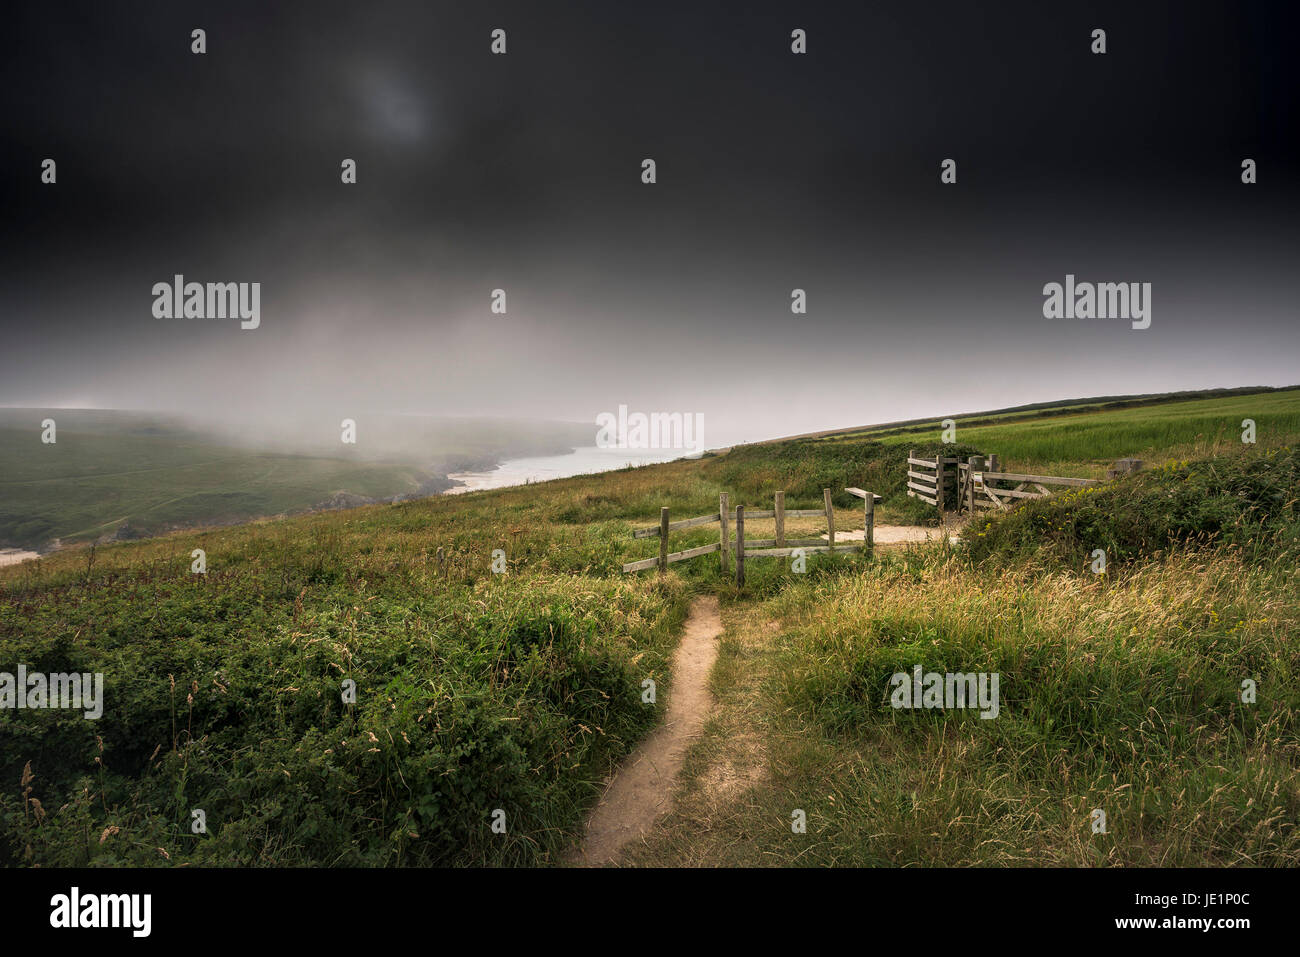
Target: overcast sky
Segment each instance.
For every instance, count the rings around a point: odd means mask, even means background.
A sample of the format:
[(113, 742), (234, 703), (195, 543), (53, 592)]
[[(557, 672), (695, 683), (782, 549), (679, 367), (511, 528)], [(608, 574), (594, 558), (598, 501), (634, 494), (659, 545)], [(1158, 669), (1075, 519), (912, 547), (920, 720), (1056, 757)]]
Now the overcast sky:
[[(380, 411), (543, 416), (591, 422), (603, 410), (704, 413), (707, 444), (1068, 397), (1300, 381), (1296, 278), (1300, 271), (1300, 194), (1294, 4), (1244, 3), (559, 3), (182, 3), (40, 3), (7, 11), (1, 47), (0, 405), (182, 409), (267, 419)], [(155, 318), (152, 287), (181, 273), (189, 281), (261, 282), (260, 328), (242, 331), (236, 321)], [(1078, 281), (1152, 283), (1151, 328), (1120, 320), (1043, 318), (1044, 284)], [(1241, 161), (1258, 161), (1258, 184), (1241, 184)], [(793, 288), (807, 290), (807, 315), (790, 313)], [(957, 160), (957, 184), (939, 182), (943, 159)], [(790, 52), (792, 29), (807, 30), (807, 54)], [(489, 52), (493, 28), (506, 30), (507, 54)], [(357, 184), (340, 182), (343, 158), (357, 160)], [(489, 311), (494, 288), (506, 290), (507, 315)], [(207, 53), (191, 53), (191, 30), (206, 29)], [(1090, 53), (1094, 27), (1107, 30), (1105, 55)], [(657, 161), (657, 183), (641, 183), (642, 159)], [(57, 183), (41, 183), (43, 159), (57, 160)]]

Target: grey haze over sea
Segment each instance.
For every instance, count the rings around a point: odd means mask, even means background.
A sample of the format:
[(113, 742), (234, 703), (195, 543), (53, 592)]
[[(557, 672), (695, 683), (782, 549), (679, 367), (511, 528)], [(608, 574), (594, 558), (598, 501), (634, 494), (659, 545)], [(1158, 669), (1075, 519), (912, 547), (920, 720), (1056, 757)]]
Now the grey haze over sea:
[(561, 478), (605, 472), (626, 467), (653, 464), (685, 457), (697, 457), (699, 453), (688, 453), (678, 450), (605, 449), (592, 446), (579, 448), (572, 452), (560, 455), (519, 458), (505, 461), (496, 469), (488, 471), (453, 473), (447, 477), (464, 484), (448, 490), (445, 494), (455, 494), (479, 490), (521, 485)]

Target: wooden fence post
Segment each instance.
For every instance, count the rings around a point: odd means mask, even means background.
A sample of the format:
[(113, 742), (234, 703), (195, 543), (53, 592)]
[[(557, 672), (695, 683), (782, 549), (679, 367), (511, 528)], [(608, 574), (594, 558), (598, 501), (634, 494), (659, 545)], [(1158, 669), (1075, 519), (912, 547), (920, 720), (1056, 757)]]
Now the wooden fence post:
[(982, 471), (983, 465), (983, 456), (970, 456), (967, 461), (967, 501), (966, 506), (968, 514), (973, 517), (975, 512), (975, 502), (974, 477), (977, 472)]
[(1114, 465), (1107, 470), (1107, 479), (1113, 479), (1125, 475), (1140, 471), (1143, 466), (1143, 460), (1132, 458), (1123, 458), (1115, 461)]
[(831, 497), (831, 490), (828, 488), (823, 491), (824, 499), (824, 508), (828, 524), (828, 539), (829, 551), (833, 553), (835, 545), (835, 538), (834, 515)]
[(744, 505), (737, 505), (735, 512), (736, 538), (736, 583), (738, 587), (743, 587), (745, 581), (744, 566)]
[(658, 567), (661, 575), (665, 573), (668, 567), (669, 507), (661, 507), (660, 524), (660, 541)]
[(874, 494), (868, 491), (865, 497), (864, 508), (864, 554), (868, 556), (873, 555), (874, 547)]
[(725, 575), (728, 567), (729, 537), (729, 495), (725, 492), (720, 494), (719, 503), (720, 531), (720, 573)]
[(780, 548), (785, 546), (785, 534), (784, 530), (785, 516), (784, 491), (777, 491), (775, 494), (775, 539), (776, 547)]
[(944, 523), (945, 501), (945, 477), (943, 456), (941, 450), (936, 456), (935, 462), (936, 471), (935, 475), (936, 493), (936, 500), (939, 516), (940, 526)]

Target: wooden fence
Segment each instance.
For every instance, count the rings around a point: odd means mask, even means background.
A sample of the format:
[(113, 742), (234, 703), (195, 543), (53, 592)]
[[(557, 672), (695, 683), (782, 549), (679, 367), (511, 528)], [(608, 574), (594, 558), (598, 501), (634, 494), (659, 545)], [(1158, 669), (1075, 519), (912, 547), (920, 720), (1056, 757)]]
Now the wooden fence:
[[(772, 558), (789, 557), (797, 551), (805, 553), (830, 553), (836, 551), (834, 517), (830, 489), (824, 489), (822, 509), (785, 509), (783, 490), (774, 494), (774, 509), (746, 511), (743, 505), (734, 506), (734, 540), (731, 533), (728, 493), (721, 494), (718, 512), (672, 522), (668, 507), (661, 507), (659, 524), (634, 530), (633, 538), (659, 537), (659, 556), (623, 564), (623, 572), (632, 572), (657, 567), (662, 574), (669, 564), (716, 552), (720, 557), (720, 569), (725, 575), (730, 557), (734, 556), (737, 584), (744, 585), (744, 563), (747, 558)], [(714, 523), (719, 525), (719, 541), (673, 553), (668, 550), (669, 536), (674, 531), (697, 527)], [(786, 518), (814, 518), (826, 518), (827, 538), (788, 538), (785, 534)], [(864, 500), (864, 533), (862, 551), (870, 555), (874, 545), (874, 506), (881, 496), (856, 488), (846, 488), (847, 492)], [(770, 539), (745, 539), (745, 520), (774, 519), (775, 537)]]
[[(938, 508), (941, 519), (951, 502), (957, 512), (1006, 511), (1025, 500), (1049, 497), (1060, 490), (1048, 486), (1073, 487), (1092, 487), (1102, 484), (1100, 480), (1006, 472), (1001, 471), (997, 455), (973, 456), (962, 462), (953, 457), (920, 458), (913, 449), (909, 453), (907, 469), (907, 489), (909, 495)], [(1123, 459), (1111, 471), (1113, 475), (1126, 474), (1141, 468), (1141, 460)]]

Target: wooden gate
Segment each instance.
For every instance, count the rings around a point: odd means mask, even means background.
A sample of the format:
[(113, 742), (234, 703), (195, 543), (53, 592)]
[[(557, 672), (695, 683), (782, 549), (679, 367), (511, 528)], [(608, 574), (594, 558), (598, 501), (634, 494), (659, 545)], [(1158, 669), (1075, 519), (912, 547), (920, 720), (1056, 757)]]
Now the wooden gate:
[(959, 487), (958, 458), (938, 455), (931, 459), (917, 457), (916, 450), (910, 450), (908, 457), (907, 482), (907, 494), (939, 509), (941, 515), (944, 511), (946, 498)]
[[(1050, 497), (1065, 487), (1094, 487), (1102, 484), (1102, 480), (1001, 471), (998, 455), (972, 456), (962, 463), (956, 458), (937, 455), (933, 458), (919, 457), (914, 450), (909, 452), (907, 470), (907, 491), (909, 495), (937, 508), (942, 519), (947, 504), (955, 500), (957, 512), (1007, 511), (1026, 500)], [(1128, 474), (1141, 468), (1141, 460), (1123, 458), (1111, 472), (1113, 476)]]
[(1051, 497), (1057, 489), (1048, 489), (1049, 485), (1068, 487), (1092, 487), (1102, 484), (1097, 480), (971, 469), (966, 497), (970, 512), (994, 510), (1007, 511), (1026, 500)]

